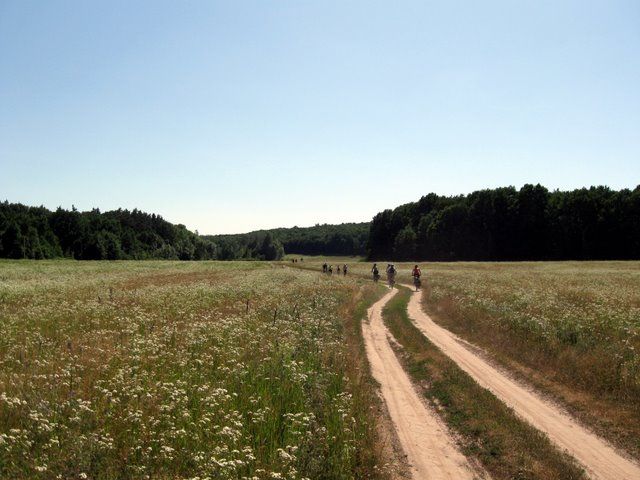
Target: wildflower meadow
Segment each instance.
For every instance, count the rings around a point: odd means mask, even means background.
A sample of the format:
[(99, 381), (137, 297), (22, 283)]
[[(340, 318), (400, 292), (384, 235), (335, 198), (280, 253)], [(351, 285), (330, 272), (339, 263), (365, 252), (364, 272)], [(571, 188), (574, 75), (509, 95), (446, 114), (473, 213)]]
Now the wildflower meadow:
[(363, 478), (375, 471), (370, 445), (372, 432), (369, 404), (363, 406), (359, 386), (348, 377), (354, 366), (345, 341), (345, 321), (359, 289), (355, 282), (328, 282), (316, 274), (265, 263), (249, 262), (31, 262), (1, 262), (0, 268), (0, 477), (16, 479), (244, 479)]

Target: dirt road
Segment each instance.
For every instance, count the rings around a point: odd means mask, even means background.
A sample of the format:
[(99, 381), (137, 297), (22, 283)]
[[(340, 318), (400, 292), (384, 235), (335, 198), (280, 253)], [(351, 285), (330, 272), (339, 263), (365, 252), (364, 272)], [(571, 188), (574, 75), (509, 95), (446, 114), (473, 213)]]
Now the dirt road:
[(389, 411), (391, 419), (397, 431), (400, 442), (410, 464), (413, 478), (417, 480), (461, 480), (479, 478), (473, 471), (466, 459), (457, 449), (445, 426), (433, 411), (423, 403), (395, 355), (389, 342), (387, 329), (382, 321), (382, 308), (396, 294), (397, 290), (392, 290), (368, 310), (368, 322), (363, 322), (363, 331), (367, 354), (371, 367), (373, 376), (380, 385), (380, 390)]
[(551, 441), (577, 459), (584, 467), (591, 478), (606, 480), (640, 480), (640, 466), (622, 456), (605, 441), (583, 427), (556, 406), (514, 380), (504, 373), (490, 364), (465, 346), (465, 342), (454, 334), (438, 325), (421, 309), (421, 294), (414, 292), (409, 303), (408, 312), (410, 317), (425, 336), (455, 362), (479, 384), (490, 391), (510, 407), (520, 416), (535, 427), (547, 434)]

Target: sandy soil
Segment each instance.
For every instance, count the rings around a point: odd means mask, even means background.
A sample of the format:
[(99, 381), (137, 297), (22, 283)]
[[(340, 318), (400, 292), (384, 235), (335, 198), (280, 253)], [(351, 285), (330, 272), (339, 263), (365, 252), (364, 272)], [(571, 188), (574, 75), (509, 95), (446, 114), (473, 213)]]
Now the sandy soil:
[(373, 376), (380, 385), (380, 390), (389, 412), (392, 421), (397, 431), (401, 446), (411, 467), (412, 477), (417, 480), (461, 480), (479, 478), (474, 472), (467, 460), (458, 450), (446, 427), (434, 412), (420, 399), (411, 382), (394, 353), (388, 339), (388, 332), (382, 320), (382, 308), (396, 294), (397, 290), (392, 290), (368, 310), (368, 322), (363, 322), (363, 331), (367, 353)]
[(408, 312), (410, 317), (426, 337), (454, 361), (479, 384), (490, 391), (511, 408), (521, 417), (538, 429), (547, 434), (551, 441), (577, 459), (583, 466), (591, 478), (607, 480), (640, 480), (640, 466), (624, 457), (605, 441), (579, 424), (560, 408), (511, 378), (504, 372), (494, 367), (465, 346), (465, 342), (454, 334), (438, 325), (421, 309), (421, 294), (414, 292), (409, 303)]

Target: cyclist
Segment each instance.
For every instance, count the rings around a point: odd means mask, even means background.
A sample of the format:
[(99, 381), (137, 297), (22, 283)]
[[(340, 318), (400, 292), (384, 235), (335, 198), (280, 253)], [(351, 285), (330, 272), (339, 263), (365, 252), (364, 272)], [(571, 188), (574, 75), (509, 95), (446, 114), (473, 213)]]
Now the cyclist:
[(379, 274), (379, 270), (377, 264), (374, 263), (373, 267), (372, 267), (371, 271), (373, 275), (374, 282), (377, 282), (380, 276)]
[(421, 271), (418, 265), (415, 265), (412, 271), (412, 276), (414, 280), (414, 284), (416, 288), (416, 291), (418, 291), (421, 285)]
[(388, 264), (386, 270), (388, 283), (389, 283), (390, 288), (393, 288), (395, 283), (396, 269), (394, 265), (395, 264)]

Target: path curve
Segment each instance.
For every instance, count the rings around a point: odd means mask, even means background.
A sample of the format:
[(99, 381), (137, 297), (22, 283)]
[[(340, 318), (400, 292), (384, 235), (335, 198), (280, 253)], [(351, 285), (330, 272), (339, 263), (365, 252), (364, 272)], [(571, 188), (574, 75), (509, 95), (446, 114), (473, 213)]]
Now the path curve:
[(380, 385), (380, 390), (399, 438), (401, 445), (410, 465), (413, 480), (461, 480), (477, 478), (466, 459), (458, 450), (446, 427), (433, 411), (423, 403), (397, 358), (389, 342), (387, 329), (382, 320), (382, 308), (397, 292), (395, 288), (368, 309), (368, 322), (363, 322), (362, 326), (366, 349), (373, 376)]
[(465, 342), (448, 330), (436, 324), (422, 309), (420, 292), (413, 292), (408, 307), (409, 316), (420, 331), (434, 344), (454, 361), (459, 367), (470, 375), (478, 384), (487, 389), (516, 412), (522, 418), (538, 429), (547, 434), (551, 441), (577, 459), (583, 466), (591, 478), (603, 480), (640, 480), (640, 466), (619, 454), (611, 445), (579, 424), (570, 416), (551, 403), (511, 378), (464, 346)]

